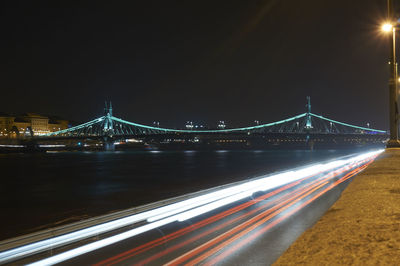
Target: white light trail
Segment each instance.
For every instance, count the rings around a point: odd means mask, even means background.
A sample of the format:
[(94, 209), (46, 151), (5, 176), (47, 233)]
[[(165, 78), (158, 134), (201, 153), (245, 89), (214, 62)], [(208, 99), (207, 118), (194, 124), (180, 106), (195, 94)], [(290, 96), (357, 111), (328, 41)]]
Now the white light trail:
[(118, 242), (142, 233), (162, 226), (175, 221), (174, 217), (169, 218), (152, 223), (130, 230), (120, 234), (97, 241), (63, 253), (48, 258), (28, 265), (35, 266), (53, 265), (59, 263), (72, 258), (95, 250)]
[(19, 148), (26, 147), (23, 145), (0, 145), (0, 147), (6, 147)]
[(64, 147), (67, 145), (61, 144), (42, 144), (38, 146), (41, 147), (50, 148), (53, 147)]
[(50, 265), (70, 259), (83, 254), (112, 244), (170, 223), (177, 221), (183, 221), (205, 213), (250, 196), (255, 192), (259, 191), (263, 191), (279, 187), (306, 177), (331, 170), (351, 164), (357, 163), (383, 152), (383, 150), (379, 150), (366, 153), (346, 159), (338, 160), (323, 164), (314, 165), (297, 170), (265, 177), (216, 191), (168, 205), (148, 211), (83, 229), (63, 235), (51, 238), (9, 250), (0, 253), (0, 263), (3, 263), (60, 246), (75, 242), (85, 238), (111, 231), (141, 221), (147, 220), (148, 224), (133, 229), (120, 234), (97, 241), (45, 259), (33, 264), (34, 265)]

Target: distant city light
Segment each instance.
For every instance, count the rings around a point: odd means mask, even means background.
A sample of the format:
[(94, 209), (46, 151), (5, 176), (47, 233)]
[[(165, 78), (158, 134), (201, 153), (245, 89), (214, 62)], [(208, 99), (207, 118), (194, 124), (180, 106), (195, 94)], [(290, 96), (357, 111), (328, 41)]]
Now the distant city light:
[(219, 121), (218, 128), (221, 129), (225, 129), (226, 125), (224, 121)]
[(186, 129), (192, 130), (194, 127), (193, 122), (191, 121), (187, 121), (186, 125)]

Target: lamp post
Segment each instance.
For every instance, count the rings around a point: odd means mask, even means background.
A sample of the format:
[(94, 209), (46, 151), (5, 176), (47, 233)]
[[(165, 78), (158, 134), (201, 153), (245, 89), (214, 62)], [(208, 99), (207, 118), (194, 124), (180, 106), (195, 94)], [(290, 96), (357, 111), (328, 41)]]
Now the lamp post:
[(388, 14), (389, 22), (383, 25), (382, 28), (383, 31), (391, 34), (390, 49), (389, 67), (390, 71), (389, 86), (389, 109), (390, 131), (390, 138), (387, 144), (387, 148), (396, 147), (400, 147), (400, 143), (398, 137), (398, 109), (397, 100), (398, 96), (397, 87), (397, 82), (396, 57), (396, 26), (394, 20), (393, 22), (392, 0), (388, 0)]

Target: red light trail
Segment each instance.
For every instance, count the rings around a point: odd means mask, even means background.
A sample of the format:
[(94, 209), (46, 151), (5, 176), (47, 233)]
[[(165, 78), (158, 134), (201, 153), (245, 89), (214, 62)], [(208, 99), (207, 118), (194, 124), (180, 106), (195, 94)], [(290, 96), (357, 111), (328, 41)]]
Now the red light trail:
[[(153, 262), (190, 245), (217, 232), (225, 231), (186, 252), (171, 261), (167, 261), (166, 265), (180, 265), (184, 264), (191, 265), (201, 263), (212, 265), (219, 262), (266, 232), (320, 197), (327, 192), (355, 175), (366, 168), (377, 156), (373, 156), (360, 162), (353, 163), (322, 175), (318, 174), (303, 178), (233, 207), (181, 229), (99, 262), (94, 265), (112, 265), (120, 263), (149, 251), (173, 240), (177, 241), (181, 236), (190, 235), (190, 239), (184, 239), (160, 251), (151, 254), (146, 258), (134, 263), (136, 265), (145, 265)], [(212, 227), (195, 235), (196, 230), (214, 224)], [(233, 215), (238, 214), (246, 209), (250, 209), (236, 217), (226, 218)], [(223, 222), (219, 224), (215, 223), (225, 218)]]

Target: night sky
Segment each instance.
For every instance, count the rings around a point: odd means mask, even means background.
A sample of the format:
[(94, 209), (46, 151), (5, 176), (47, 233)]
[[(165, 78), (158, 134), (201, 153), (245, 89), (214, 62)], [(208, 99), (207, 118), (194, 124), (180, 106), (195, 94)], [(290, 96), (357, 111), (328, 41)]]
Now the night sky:
[(232, 126), (253, 124), (254, 119), (270, 122), (305, 112), (305, 97), (311, 95), (313, 112), (337, 120), (359, 125), (370, 122), (371, 127), (388, 129), (388, 38), (378, 31), (386, 13), (386, 0), (290, 0), (138, 1), (124, 2), (112, 1), (102, 5), (97, 1), (88, 2), (52, 1), (2, 2), (0, 12), (1, 43), (0, 112), (34, 112), (57, 115), (73, 120), (83, 122), (101, 115), (105, 99), (113, 102), (115, 116), (131, 121), (149, 124), (156, 120), (166, 127), (182, 126), (187, 119), (211, 125), (222, 119)]

